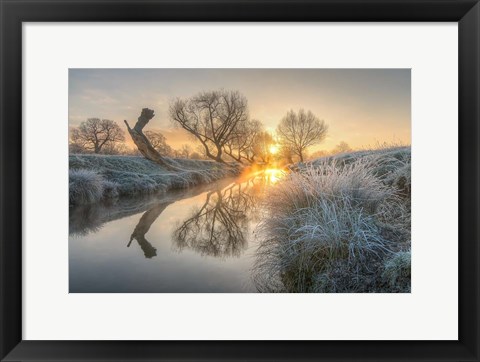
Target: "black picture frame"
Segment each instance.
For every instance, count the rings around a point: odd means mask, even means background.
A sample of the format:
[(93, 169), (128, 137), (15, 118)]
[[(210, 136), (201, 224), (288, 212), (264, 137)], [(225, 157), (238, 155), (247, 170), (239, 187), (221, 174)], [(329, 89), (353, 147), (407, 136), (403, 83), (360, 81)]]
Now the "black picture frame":
[[(1, 22), (1, 101), (0, 108), (1, 164), (1, 206), (0, 229), (1, 234), (0, 357), (1, 361), (104, 361), (108, 360), (139, 361), (164, 361), (171, 360), (194, 361), (239, 361), (340, 360), (479, 361), (479, 355), (479, 190), (479, 176), (480, 22), (480, 6), (477, 0), (358, 0), (344, 0), (330, 1), (310, 0), (288, 1), (282, 0), (262, 1), (234, 0), (230, 1), (212, 0), (148, 0), (100, 1), (78, 0), (71, 1), (43, 0), (0, 0)], [(458, 22), (459, 60), (459, 277), (459, 341), (42, 341), (22, 340), (22, 22), (64, 22), (199, 21), (310, 21), (356, 21), (406, 22), (415, 21), (442, 22)]]

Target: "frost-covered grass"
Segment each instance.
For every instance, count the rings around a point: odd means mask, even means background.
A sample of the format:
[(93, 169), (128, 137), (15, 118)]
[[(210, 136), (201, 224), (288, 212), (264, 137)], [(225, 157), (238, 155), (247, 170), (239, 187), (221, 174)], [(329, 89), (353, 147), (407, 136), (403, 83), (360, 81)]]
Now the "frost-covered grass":
[(200, 184), (212, 182), (224, 177), (233, 176), (239, 173), (239, 169), (229, 165), (224, 165), (211, 161), (180, 159), (171, 159), (171, 163), (184, 171), (175, 172), (167, 170), (156, 164), (139, 156), (82, 155), (70, 155), (69, 162), (69, 175), (70, 179), (69, 188), (70, 204), (74, 205), (95, 203), (101, 200), (115, 198), (119, 196), (133, 196), (143, 194), (151, 194), (168, 190), (186, 188)]
[(405, 252), (397, 252), (385, 262), (384, 267), (384, 271), (382, 277), (388, 282), (389, 286), (393, 288), (397, 288), (402, 291), (410, 291), (411, 263), (411, 251)]
[(70, 203), (83, 204), (98, 202), (103, 196), (106, 180), (96, 172), (84, 169), (77, 170), (69, 170), (69, 197)]
[(401, 271), (402, 278), (394, 278), (391, 265), (394, 254), (410, 249), (410, 147), (400, 148), (357, 152), (319, 159), (302, 165), (271, 189), (266, 200), (267, 215), (259, 230), (262, 236), (254, 269), (254, 279), (259, 291), (283, 292), (408, 292), (410, 279)]
[(73, 236), (83, 236), (101, 229), (105, 223), (144, 212), (158, 204), (173, 203), (179, 200), (194, 197), (208, 191), (215, 190), (219, 187), (223, 187), (228, 185), (232, 182), (233, 178), (225, 178), (209, 184), (204, 184), (186, 189), (171, 190), (166, 194), (150, 195), (146, 194), (141, 196), (119, 198), (114, 200), (110, 199), (106, 199), (96, 203), (77, 205), (70, 207), (69, 216), (69, 234)]

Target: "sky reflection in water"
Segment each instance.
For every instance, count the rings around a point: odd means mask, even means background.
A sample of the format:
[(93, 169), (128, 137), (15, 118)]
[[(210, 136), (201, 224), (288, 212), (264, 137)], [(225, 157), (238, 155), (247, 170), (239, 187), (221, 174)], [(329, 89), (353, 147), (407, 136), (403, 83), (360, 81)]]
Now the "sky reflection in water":
[(198, 186), (184, 191), (169, 192), (165, 195), (138, 199), (125, 199), (113, 205), (104, 204), (78, 207), (70, 209), (69, 267), (69, 288), (71, 293), (118, 292), (148, 293), (153, 292), (257, 292), (249, 276), (257, 244), (254, 233), (263, 213), (261, 200), (267, 187), (277, 182), (282, 176), (282, 170), (269, 169), (233, 179), (222, 180), (214, 184)]

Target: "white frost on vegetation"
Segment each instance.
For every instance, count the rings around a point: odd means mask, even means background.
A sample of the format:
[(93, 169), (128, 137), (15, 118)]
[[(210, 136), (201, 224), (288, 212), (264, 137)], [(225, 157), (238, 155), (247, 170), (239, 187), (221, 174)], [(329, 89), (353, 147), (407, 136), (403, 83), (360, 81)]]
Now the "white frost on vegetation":
[[(386, 291), (382, 277), (385, 261), (396, 252), (410, 247), (410, 147), (357, 152), (319, 159), (302, 165), (271, 189), (266, 200), (267, 216), (260, 227), (262, 238), (254, 268), (254, 280), (259, 291), (274, 292), (371, 292)], [(408, 291), (410, 286), (403, 288), (394, 291)]]
[(104, 199), (114, 198), (118, 196), (133, 196), (143, 194), (151, 194), (172, 189), (186, 188), (204, 183), (212, 182), (224, 177), (237, 175), (239, 169), (233, 166), (220, 164), (212, 161), (180, 159), (170, 161), (181, 167), (185, 171), (177, 172), (170, 171), (142, 157), (132, 156), (90, 155), (70, 155), (69, 161), (70, 173), (69, 193), (70, 199), (70, 204), (83, 204), (94, 203)]

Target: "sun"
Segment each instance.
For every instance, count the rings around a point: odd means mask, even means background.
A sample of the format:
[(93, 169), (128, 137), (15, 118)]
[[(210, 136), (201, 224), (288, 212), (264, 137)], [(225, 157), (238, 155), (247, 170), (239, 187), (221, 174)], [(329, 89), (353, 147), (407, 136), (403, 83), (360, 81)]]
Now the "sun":
[(277, 153), (278, 151), (278, 146), (276, 145), (271, 145), (269, 149), (269, 151), (272, 155)]

